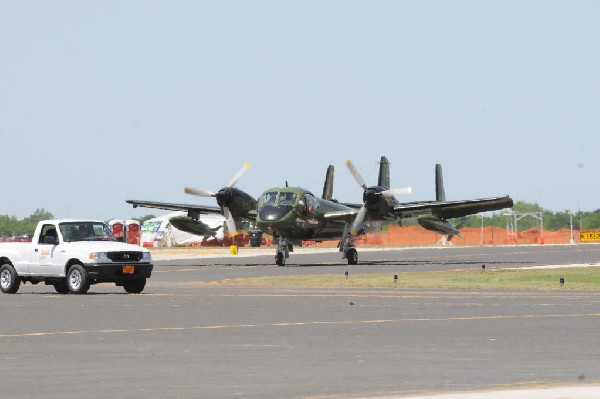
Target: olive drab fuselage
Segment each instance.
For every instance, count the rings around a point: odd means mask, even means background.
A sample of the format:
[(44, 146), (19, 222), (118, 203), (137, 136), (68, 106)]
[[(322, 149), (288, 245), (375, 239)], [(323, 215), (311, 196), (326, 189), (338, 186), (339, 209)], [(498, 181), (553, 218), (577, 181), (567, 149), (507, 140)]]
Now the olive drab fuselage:
[(336, 202), (318, 198), (309, 191), (301, 188), (281, 187), (268, 189), (258, 199), (256, 223), (258, 228), (276, 237), (284, 236), (290, 239), (309, 240), (322, 240), (336, 238), (340, 238), (345, 226), (344, 221), (336, 220), (326, 220), (323, 215), (328, 212), (352, 211), (352, 209)]

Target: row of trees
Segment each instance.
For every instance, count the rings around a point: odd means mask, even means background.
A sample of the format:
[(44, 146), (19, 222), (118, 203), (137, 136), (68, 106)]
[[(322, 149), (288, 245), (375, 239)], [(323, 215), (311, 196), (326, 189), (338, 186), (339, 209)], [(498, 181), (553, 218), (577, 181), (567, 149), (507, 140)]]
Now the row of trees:
[[(600, 209), (590, 212), (583, 212), (579, 211), (570, 213), (566, 211), (560, 212), (553, 212), (545, 210), (536, 203), (532, 204), (520, 201), (515, 203), (512, 212), (531, 213), (541, 213), (543, 220), (543, 228), (552, 231), (570, 227), (571, 217), (574, 229), (588, 230), (593, 229), (600, 229)], [(0, 215), (0, 236), (5, 236), (10, 237), (22, 234), (32, 234), (39, 220), (53, 219), (53, 214), (42, 208), (36, 210), (33, 214), (22, 220), (18, 220), (15, 216)], [(507, 217), (503, 214), (507, 212), (498, 212), (489, 216), (485, 216), (483, 222), (485, 226), (507, 227)], [(524, 231), (535, 227), (539, 227), (539, 221), (534, 218), (524, 218), (519, 220), (518, 227), (519, 231)], [(468, 227), (480, 227), (482, 220), (474, 215), (460, 220), (453, 220), (456, 225), (462, 222), (463, 226)], [(142, 223), (147, 220), (156, 217), (150, 214), (143, 217), (135, 219)]]
[[(24, 234), (33, 234), (34, 231), (39, 221), (44, 220), (52, 219), (55, 217), (52, 213), (42, 208), (36, 210), (33, 214), (26, 218), (21, 220), (18, 219), (14, 216), (0, 215), (0, 236), (11, 237)], [(134, 218), (142, 223), (147, 220), (156, 217), (153, 215), (147, 215), (141, 218)]]
[[(512, 212), (519, 213), (528, 213), (541, 214), (543, 221), (543, 228), (550, 231), (554, 231), (565, 228), (570, 228), (571, 220), (575, 229), (588, 230), (600, 228), (600, 209), (590, 212), (584, 212), (571, 210), (567, 210), (560, 212), (553, 212), (544, 209), (536, 203), (527, 203), (522, 201), (518, 201), (513, 205)], [(508, 210), (495, 213), (490, 217), (484, 218), (484, 226), (506, 227)], [(518, 221), (518, 230), (522, 231), (534, 228), (539, 227), (539, 220), (533, 217), (524, 217)], [(466, 227), (481, 227), (481, 219), (473, 216), (465, 219), (463, 225)]]
[(38, 209), (31, 215), (23, 220), (19, 220), (14, 216), (0, 215), (0, 236), (10, 237), (23, 234), (32, 234), (34, 231), (39, 221), (54, 218), (53, 214), (43, 209)]

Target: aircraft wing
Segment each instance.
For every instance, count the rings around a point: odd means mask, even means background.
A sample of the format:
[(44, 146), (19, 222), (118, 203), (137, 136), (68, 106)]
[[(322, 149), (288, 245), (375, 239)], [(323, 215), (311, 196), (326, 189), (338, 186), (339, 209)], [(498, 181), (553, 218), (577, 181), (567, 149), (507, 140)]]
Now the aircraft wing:
[(139, 200), (126, 200), (127, 203), (132, 204), (134, 208), (140, 207), (161, 209), (175, 211), (182, 211), (187, 212), (189, 216), (197, 219), (200, 214), (222, 214), (221, 208), (217, 206), (204, 206), (200, 205), (184, 204), (160, 202)]
[(402, 219), (417, 217), (423, 215), (434, 215), (442, 219), (456, 218), (488, 211), (493, 211), (513, 207), (513, 201), (509, 196), (503, 197), (495, 197), (469, 200), (449, 201), (423, 201), (411, 203), (402, 203), (395, 205), (392, 212), (398, 217)]

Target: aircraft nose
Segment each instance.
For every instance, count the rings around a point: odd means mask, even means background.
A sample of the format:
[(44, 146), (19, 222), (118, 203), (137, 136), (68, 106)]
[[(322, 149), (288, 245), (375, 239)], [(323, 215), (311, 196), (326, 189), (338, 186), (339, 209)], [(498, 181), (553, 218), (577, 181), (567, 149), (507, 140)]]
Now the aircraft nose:
[(259, 218), (263, 221), (277, 221), (281, 219), (292, 210), (293, 206), (277, 206), (265, 205), (260, 209), (259, 214)]

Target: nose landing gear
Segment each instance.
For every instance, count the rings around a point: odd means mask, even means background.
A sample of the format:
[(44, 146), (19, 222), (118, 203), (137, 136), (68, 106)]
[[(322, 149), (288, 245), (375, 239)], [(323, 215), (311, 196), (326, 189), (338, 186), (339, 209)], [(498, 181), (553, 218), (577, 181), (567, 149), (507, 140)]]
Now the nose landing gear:
[(289, 256), (289, 247), (285, 236), (279, 236), (278, 240), (278, 244), (277, 251), (275, 257), (275, 263), (279, 266), (285, 266), (286, 260)]
[(348, 224), (346, 224), (342, 238), (340, 244), (340, 252), (342, 252), (342, 259), (347, 259), (348, 265), (356, 265), (358, 262), (358, 255), (357, 251), (355, 247), (355, 237), (349, 233), (349, 228)]

